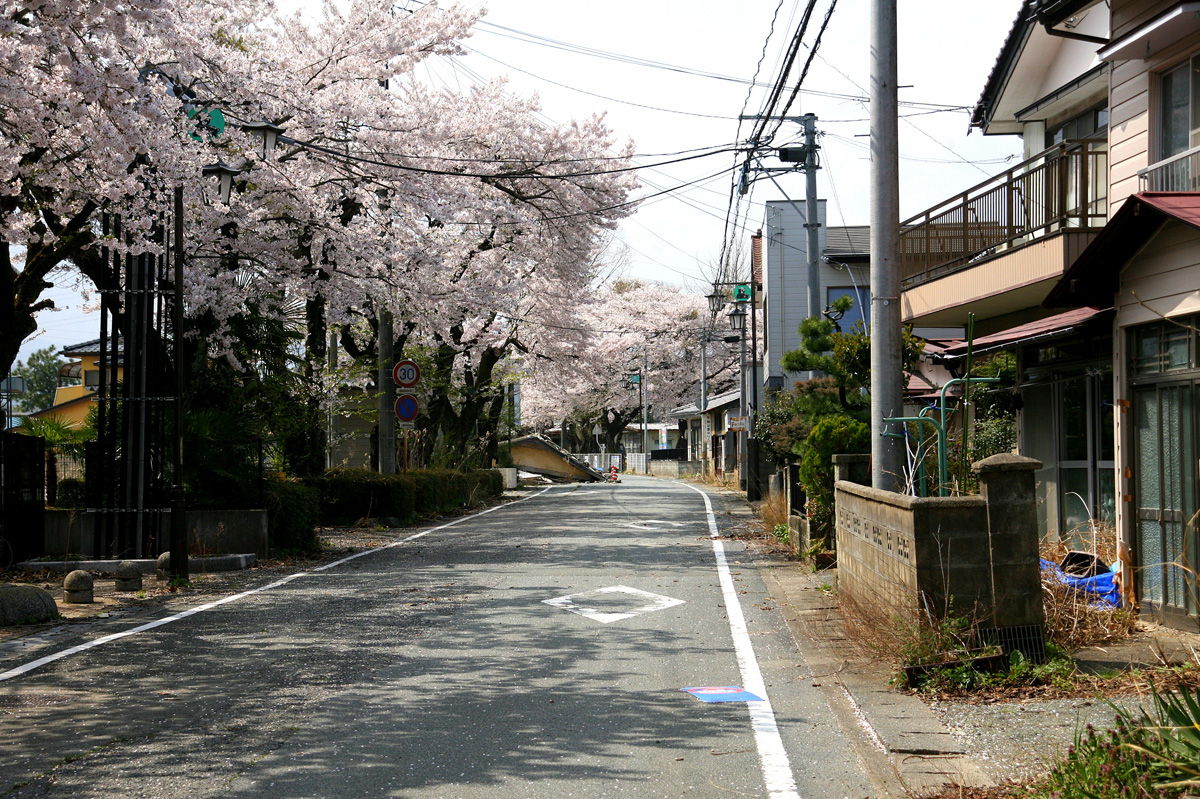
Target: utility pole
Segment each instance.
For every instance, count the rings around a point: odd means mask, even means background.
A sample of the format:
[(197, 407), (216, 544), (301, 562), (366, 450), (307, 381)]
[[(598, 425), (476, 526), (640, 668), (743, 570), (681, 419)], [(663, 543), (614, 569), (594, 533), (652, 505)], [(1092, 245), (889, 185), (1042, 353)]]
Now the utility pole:
[(809, 113), (802, 117), (804, 136), (804, 152), (805, 158), (803, 167), (806, 177), (806, 219), (805, 223), (807, 247), (807, 283), (808, 317), (818, 317), (824, 307), (821, 296), (820, 257), (820, 225), (818, 206), (817, 174), (818, 166), (816, 138), (816, 115)]
[[(758, 389), (759, 379), (757, 349), (757, 322), (756, 311), (758, 284), (752, 266), (750, 278), (750, 339), (751, 345), (749, 366), (750, 370), (751, 398), (746, 412), (748, 428), (745, 445), (747, 470), (747, 483), (746, 488), (748, 501), (757, 501), (762, 498), (760, 464), (760, 443), (755, 434), (755, 422), (758, 411)], [(741, 336), (745, 339), (745, 330)]]
[(392, 377), (394, 363), (393, 344), (394, 340), (393, 319), (390, 309), (381, 308), (379, 317), (378, 334), (378, 426), (379, 474), (396, 474), (395, 384)]
[(888, 436), (886, 418), (903, 416), (903, 393), (900, 336), (900, 289), (897, 51), (897, 0), (871, 0), (871, 71), (870, 100), (871, 192), (870, 274), (871, 290), (871, 379), (872, 487), (894, 491), (903, 479), (903, 463), (900, 439)]
[(643, 436), (644, 470), (645, 474), (650, 475), (650, 470), (649, 432), (648, 429), (648, 390), (647, 386), (648, 372), (648, 351), (643, 347), (643, 363), (642, 374), (640, 385), (642, 396)]

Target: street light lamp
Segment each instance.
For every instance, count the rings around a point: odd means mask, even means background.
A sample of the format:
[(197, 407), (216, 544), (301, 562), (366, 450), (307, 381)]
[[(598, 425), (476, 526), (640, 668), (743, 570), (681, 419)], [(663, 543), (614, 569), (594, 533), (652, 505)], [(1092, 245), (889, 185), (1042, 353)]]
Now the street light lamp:
[(713, 292), (705, 296), (708, 301), (710, 311), (714, 316), (721, 311), (725, 303), (725, 297), (719, 293), (715, 286), (714, 287)]
[(734, 308), (728, 314), (728, 319), (732, 330), (739, 333), (745, 331), (747, 313), (744, 308), (744, 303), (737, 303)]
[(258, 137), (259, 143), (258, 155), (265, 161), (276, 147), (279, 137), (284, 133), (285, 129), (266, 121), (260, 121), (240, 125), (241, 130)]
[(204, 166), (201, 171), (203, 176), (208, 177), (214, 176), (218, 178), (220, 187), (219, 194), (222, 203), (228, 205), (231, 195), (233, 179), (243, 171), (230, 166), (222, 161), (218, 162)]

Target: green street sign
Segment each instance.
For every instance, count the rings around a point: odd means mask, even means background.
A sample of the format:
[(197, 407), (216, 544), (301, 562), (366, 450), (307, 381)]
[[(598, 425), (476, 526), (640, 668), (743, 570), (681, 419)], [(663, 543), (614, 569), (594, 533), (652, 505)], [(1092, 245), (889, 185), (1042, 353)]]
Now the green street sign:
[(629, 377), (630, 382), (635, 385), (640, 384), (641, 380), (641, 374), (630, 374)]
[(736, 284), (734, 290), (733, 298), (735, 302), (747, 302), (752, 300), (752, 288), (750, 284)]
[[(221, 136), (227, 125), (226, 120), (220, 109), (203, 110), (192, 107), (187, 113), (188, 118), (197, 121), (199, 126), (213, 137)], [(189, 133), (190, 137), (196, 141), (203, 141), (202, 137), (194, 133)]]

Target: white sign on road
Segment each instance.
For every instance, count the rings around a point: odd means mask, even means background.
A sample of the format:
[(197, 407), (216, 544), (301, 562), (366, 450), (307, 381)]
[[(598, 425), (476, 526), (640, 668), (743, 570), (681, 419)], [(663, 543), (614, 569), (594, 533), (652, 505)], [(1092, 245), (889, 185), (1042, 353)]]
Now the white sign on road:
[[(543, 601), (546, 604), (560, 608), (605, 624), (664, 609), (683, 604), (685, 600), (675, 599), (634, 588), (618, 585)], [(627, 609), (613, 613), (612, 601), (615, 595), (625, 595), (629, 600)], [(603, 609), (595, 605), (604, 605)]]
[(673, 527), (682, 527), (687, 525), (683, 522), (650, 519), (637, 523), (632, 523), (625, 525), (627, 528), (643, 530), (658, 530)]

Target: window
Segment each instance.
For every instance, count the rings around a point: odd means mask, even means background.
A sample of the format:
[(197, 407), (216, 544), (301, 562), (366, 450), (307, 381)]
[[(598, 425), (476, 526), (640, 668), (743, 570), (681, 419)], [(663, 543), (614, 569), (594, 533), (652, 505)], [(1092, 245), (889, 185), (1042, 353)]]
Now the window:
[(1065, 140), (1075, 140), (1088, 138), (1107, 129), (1109, 112), (1106, 104), (1089, 109), (1078, 115), (1055, 127), (1047, 129), (1046, 142), (1047, 147), (1057, 144)]
[(858, 323), (862, 323), (862, 331), (866, 332), (869, 325), (870, 303), (870, 290), (866, 287), (826, 287), (826, 305), (827, 309), (835, 300), (848, 295), (853, 301), (853, 306), (839, 319), (834, 321), (842, 333), (850, 333)]
[(1131, 373), (1134, 378), (1145, 377), (1200, 368), (1200, 356), (1197, 352), (1195, 331), (1200, 323), (1200, 317), (1192, 316), (1180, 319), (1158, 322), (1141, 326), (1130, 332)]
[(1200, 58), (1195, 58), (1161, 75), (1159, 85), (1160, 89), (1158, 123), (1159, 160), (1167, 159), (1200, 145), (1200, 79), (1197, 75), (1200, 70)]

